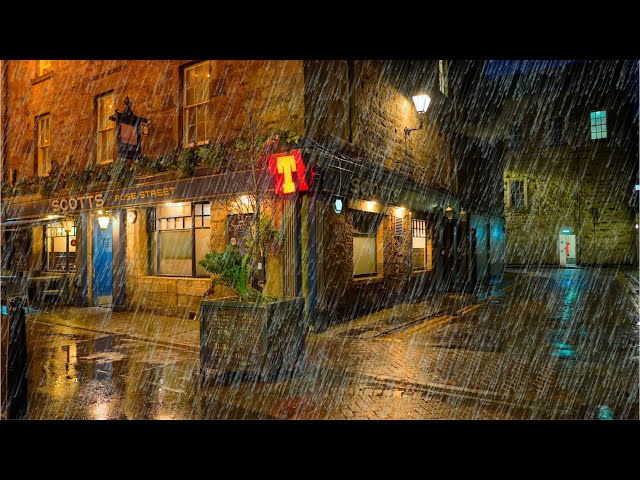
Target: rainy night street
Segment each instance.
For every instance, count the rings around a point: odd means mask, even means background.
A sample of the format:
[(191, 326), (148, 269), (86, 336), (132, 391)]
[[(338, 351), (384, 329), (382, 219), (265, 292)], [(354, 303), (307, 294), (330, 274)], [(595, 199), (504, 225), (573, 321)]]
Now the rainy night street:
[(30, 419), (197, 419), (201, 418), (358, 419), (612, 419), (638, 419), (638, 318), (628, 286), (638, 278), (627, 271), (611, 269), (541, 269), (537, 271), (509, 270), (486, 296), (448, 294), (423, 302), (389, 309), (308, 335), (305, 359), (297, 370), (282, 378), (259, 381), (243, 379), (217, 383), (201, 390), (198, 374), (198, 324), (195, 320), (112, 312), (100, 308), (60, 309), (28, 315)]
[(284, 59), (0, 60), (0, 419), (335, 420), (595, 420), (639, 419), (640, 281), (639, 62), (634, 60)]

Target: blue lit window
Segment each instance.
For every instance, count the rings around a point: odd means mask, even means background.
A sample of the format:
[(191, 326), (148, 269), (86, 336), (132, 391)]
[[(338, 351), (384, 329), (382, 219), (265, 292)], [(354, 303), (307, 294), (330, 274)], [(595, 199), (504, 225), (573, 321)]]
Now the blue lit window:
[(607, 138), (607, 120), (606, 111), (596, 111), (590, 113), (591, 131), (591, 140), (602, 139)]

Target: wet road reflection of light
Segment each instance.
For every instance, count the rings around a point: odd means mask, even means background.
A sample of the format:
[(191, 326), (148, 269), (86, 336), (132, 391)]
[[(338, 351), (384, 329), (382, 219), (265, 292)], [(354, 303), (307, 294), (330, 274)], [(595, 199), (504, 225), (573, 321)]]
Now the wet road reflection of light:
[(193, 393), (189, 388), (191, 373), (197, 363), (197, 352), (175, 353), (170, 348), (146, 344), (116, 335), (74, 330), (67, 327), (44, 324), (30, 323), (28, 341), (32, 360), (29, 377), (29, 392), (30, 396), (29, 419), (60, 419), (64, 418), (87, 419), (193, 419), (197, 413), (192, 410)]

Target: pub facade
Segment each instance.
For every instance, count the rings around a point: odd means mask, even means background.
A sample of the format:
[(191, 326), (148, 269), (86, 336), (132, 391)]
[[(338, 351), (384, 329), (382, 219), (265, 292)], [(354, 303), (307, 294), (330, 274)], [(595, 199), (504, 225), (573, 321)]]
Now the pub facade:
[[(65, 304), (151, 310), (174, 316), (194, 313), (211, 283), (211, 276), (199, 263), (209, 251), (244, 244), (257, 208), (280, 236), (257, 266), (264, 271), (264, 293), (275, 296), (304, 296), (307, 314), (317, 323), (338, 322), (406, 299), (420, 297), (455, 285), (477, 284), (500, 270), (500, 244), (469, 243), (472, 229), (502, 229), (501, 219), (485, 217), (482, 209), (462, 204), (455, 173), (463, 167), (453, 148), (456, 128), (445, 126), (455, 93), (449, 89), (446, 62), (288, 61), (42, 61), (3, 61), (5, 107), (3, 111), (3, 154), (2, 239), (3, 276), (27, 278), (34, 301), (45, 301), (45, 292)], [(247, 145), (260, 135), (272, 144), (268, 154), (246, 158)], [(431, 107), (420, 117), (411, 99), (418, 91), (430, 93)], [(211, 295), (220, 297), (232, 294), (218, 285)], [(495, 267), (486, 267), (491, 247)]]

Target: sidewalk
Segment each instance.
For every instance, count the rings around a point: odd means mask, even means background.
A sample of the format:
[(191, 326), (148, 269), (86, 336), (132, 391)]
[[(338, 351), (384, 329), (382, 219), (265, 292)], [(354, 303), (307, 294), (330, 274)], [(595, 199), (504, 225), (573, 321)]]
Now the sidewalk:
[(29, 314), (26, 321), (92, 331), (108, 334), (125, 335), (131, 338), (144, 341), (172, 347), (178, 347), (199, 350), (199, 322), (193, 319), (164, 316), (148, 312), (113, 312), (108, 309), (97, 307), (62, 307), (52, 308)]

